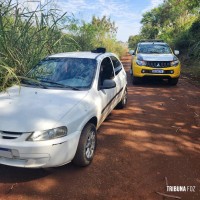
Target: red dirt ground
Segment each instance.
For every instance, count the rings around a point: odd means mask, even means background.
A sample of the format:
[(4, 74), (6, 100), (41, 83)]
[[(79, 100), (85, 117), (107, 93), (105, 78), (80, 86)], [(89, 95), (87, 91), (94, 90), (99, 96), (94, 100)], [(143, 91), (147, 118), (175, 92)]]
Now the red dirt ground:
[[(95, 157), (91, 165), (85, 168), (77, 168), (71, 164), (61, 167), (53, 169), (24, 169), (16, 168), (0, 165), (0, 200), (33, 200), (42, 199), (44, 200), (65, 199), (73, 200), (78, 199), (86, 199), (90, 200), (94, 199), (103, 200), (117, 199), (124, 200), (163, 200), (163, 197), (155, 192), (159, 192), (180, 197), (184, 200), (200, 200), (200, 95), (200, 88), (192, 85), (185, 78), (181, 78), (177, 86), (173, 87), (168, 86), (165, 82), (146, 82), (137, 86), (132, 85), (128, 71), (130, 67), (130, 57), (128, 56), (122, 58), (128, 75), (128, 106), (123, 110), (114, 110), (102, 125), (98, 131), (98, 144)], [(190, 191), (184, 192), (167, 192), (166, 185), (166, 179), (169, 186), (195, 186), (195, 192)], [(166, 200), (175, 198), (165, 198)]]

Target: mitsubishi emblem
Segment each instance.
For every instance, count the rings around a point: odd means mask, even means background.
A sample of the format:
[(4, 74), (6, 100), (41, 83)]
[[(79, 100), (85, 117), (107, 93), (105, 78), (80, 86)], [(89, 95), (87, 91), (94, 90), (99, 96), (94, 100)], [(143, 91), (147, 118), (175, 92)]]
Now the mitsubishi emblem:
[(158, 62), (157, 67), (160, 67), (160, 64)]

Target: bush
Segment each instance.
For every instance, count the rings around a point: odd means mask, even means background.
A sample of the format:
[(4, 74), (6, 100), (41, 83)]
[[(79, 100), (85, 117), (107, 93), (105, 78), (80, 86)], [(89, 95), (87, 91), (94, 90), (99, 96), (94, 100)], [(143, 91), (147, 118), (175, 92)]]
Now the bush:
[(43, 13), (44, 7), (39, 10), (36, 10), (31, 12), (27, 10), (20, 10), (17, 4), (11, 4), (11, 0), (9, 3), (5, 2), (0, 5), (0, 72), (0, 85), (2, 85), (2, 89), (11, 84), (19, 75), (23, 75), (41, 59), (45, 57), (50, 54), (58, 52), (69, 51), (70, 42), (74, 43), (72, 39), (65, 34), (62, 33), (62, 23), (61, 23), (64, 18), (66, 19), (66, 14), (59, 16), (55, 10), (51, 10), (46, 14)]
[(108, 51), (114, 52), (120, 56), (125, 53), (125, 48), (119, 43), (115, 39), (116, 28), (114, 22), (111, 22), (110, 18), (106, 18), (105, 16), (101, 19), (94, 17), (93, 18), (91, 23), (85, 23), (79, 24), (78, 21), (73, 18), (68, 17), (65, 13), (60, 15), (58, 10), (54, 9), (47, 9), (46, 5), (41, 8), (34, 11), (30, 11), (26, 9), (21, 9), (16, 3), (12, 5), (12, 0), (6, 1), (0, 4), (0, 90), (4, 89), (8, 86), (16, 82), (19, 82), (19, 77), (24, 75), (28, 71), (43, 58), (50, 54), (72, 51), (87, 51), (102, 46), (106, 47)]

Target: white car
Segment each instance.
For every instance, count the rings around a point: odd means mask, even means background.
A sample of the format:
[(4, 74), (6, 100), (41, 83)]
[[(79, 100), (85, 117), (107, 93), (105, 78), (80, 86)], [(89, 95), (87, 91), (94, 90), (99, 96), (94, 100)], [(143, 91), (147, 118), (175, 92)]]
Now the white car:
[(126, 105), (127, 99), (127, 91), (126, 87), (127, 83), (126, 74), (122, 64), (114, 54), (105, 52), (103, 48), (99, 48), (95, 51), (91, 52), (79, 52), (63, 53), (52, 55), (39, 62), (22, 80), (20, 86), (16, 85), (0, 93), (0, 164), (19, 167), (34, 168), (39, 168), (54, 167), (63, 165), (72, 161), (79, 166), (86, 166), (90, 164), (93, 158), (96, 146), (96, 131), (100, 125), (111, 111), (117, 106), (122, 108)]

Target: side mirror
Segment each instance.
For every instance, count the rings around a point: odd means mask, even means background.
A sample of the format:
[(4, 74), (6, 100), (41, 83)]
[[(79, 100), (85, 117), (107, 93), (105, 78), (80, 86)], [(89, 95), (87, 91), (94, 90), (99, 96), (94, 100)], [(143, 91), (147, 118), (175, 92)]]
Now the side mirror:
[(103, 85), (99, 87), (101, 88), (99, 89), (109, 89), (117, 87), (116, 86), (116, 84), (114, 80), (106, 79), (103, 81)]
[(174, 54), (176, 55), (179, 55), (179, 50), (174, 50)]
[(135, 55), (135, 51), (134, 50), (130, 50), (129, 52), (130, 53), (128, 54)]

